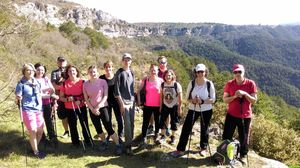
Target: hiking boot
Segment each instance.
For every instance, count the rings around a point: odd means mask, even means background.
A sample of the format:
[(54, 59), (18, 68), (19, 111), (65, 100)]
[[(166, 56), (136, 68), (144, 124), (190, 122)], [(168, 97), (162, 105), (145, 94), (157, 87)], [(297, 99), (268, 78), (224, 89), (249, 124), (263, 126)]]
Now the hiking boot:
[(119, 156), (122, 154), (122, 145), (121, 144), (117, 144), (115, 149), (115, 153), (118, 157)]
[(99, 150), (102, 151), (104, 151), (108, 149), (108, 143), (109, 142), (105, 141), (106, 142), (100, 141), (100, 146)]
[(201, 155), (199, 156), (206, 157), (207, 155), (207, 150), (205, 149), (201, 149), (199, 153)]
[(170, 137), (171, 141), (170, 139), (170, 144), (173, 145), (175, 144), (175, 136), (172, 136)]
[(70, 136), (70, 135), (69, 131), (65, 131), (63, 135), (62, 134), (62, 138), (66, 138)]
[(35, 153), (34, 152), (35, 157), (39, 159), (44, 159), (46, 156), (46, 154), (40, 151), (39, 151)]
[(171, 152), (170, 155), (175, 158), (178, 158), (184, 155), (184, 152), (176, 150), (176, 151)]
[(148, 129), (147, 130), (147, 135), (153, 135), (154, 133), (154, 129), (153, 125), (149, 125)]

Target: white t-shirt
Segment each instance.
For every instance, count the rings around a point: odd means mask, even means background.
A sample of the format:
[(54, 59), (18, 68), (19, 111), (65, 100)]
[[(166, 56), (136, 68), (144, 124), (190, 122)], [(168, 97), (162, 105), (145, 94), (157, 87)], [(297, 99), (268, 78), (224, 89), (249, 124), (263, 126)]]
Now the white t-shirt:
[(163, 102), (167, 107), (172, 108), (173, 106), (178, 104), (178, 96), (181, 92), (182, 94), (182, 89), (181, 85), (177, 82), (177, 93), (175, 89), (175, 88), (174, 84), (175, 86), (175, 81), (173, 81), (168, 85), (165, 81), (164, 84), (164, 88), (162, 88), (163, 92)]
[[(194, 99), (197, 95), (199, 99), (205, 100), (209, 98), (207, 87), (207, 79), (205, 79), (205, 83), (202, 85), (197, 85), (196, 81), (195, 84), (195, 85), (191, 94), (191, 98)], [(213, 107), (213, 105), (211, 104), (201, 104), (201, 110), (198, 103), (195, 107), (195, 105), (191, 103), (189, 103), (188, 107), (190, 110), (194, 110), (198, 112), (206, 111), (212, 109)], [(214, 100), (212, 101), (215, 101), (215, 90), (214, 85), (210, 80), (209, 82), (211, 83), (210, 88), (210, 98)], [(192, 87), (192, 81), (191, 81), (188, 86), (186, 94), (187, 98), (188, 99), (190, 92), (190, 91)]]

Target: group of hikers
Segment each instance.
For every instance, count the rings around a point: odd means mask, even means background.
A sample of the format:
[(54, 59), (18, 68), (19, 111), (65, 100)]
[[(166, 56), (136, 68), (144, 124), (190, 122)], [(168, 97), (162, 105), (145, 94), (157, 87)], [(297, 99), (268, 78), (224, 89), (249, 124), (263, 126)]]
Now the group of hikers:
[[(24, 65), (22, 69), (23, 76), (17, 84), (15, 93), (22, 119), (29, 133), (29, 140), (33, 155), (42, 160), (47, 155), (38, 149), (38, 145), (44, 135), (44, 124), (46, 125), (49, 141), (57, 142), (57, 137), (53, 122), (57, 110), (57, 115), (62, 121), (64, 132), (63, 136), (71, 136), (72, 145), (79, 147), (82, 142), (82, 147), (94, 145), (88, 125), (88, 113), (96, 131), (97, 137), (100, 141), (100, 150), (105, 151), (108, 147), (110, 137), (115, 144), (115, 154), (120, 156), (123, 152), (129, 155), (133, 155), (132, 149), (134, 134), (135, 106), (143, 106), (143, 119), (140, 145), (148, 144), (148, 134), (153, 132), (154, 141), (159, 144), (168, 142), (173, 145), (176, 139), (176, 133), (179, 119), (182, 114), (182, 87), (176, 79), (175, 71), (167, 68), (167, 59), (164, 55), (158, 58), (158, 64), (150, 64), (148, 75), (142, 79), (136, 95), (134, 90), (135, 76), (131, 68), (132, 58), (131, 54), (125, 52), (122, 56), (122, 66), (114, 73), (113, 61), (106, 61), (103, 66), (105, 73), (99, 77), (98, 66), (90, 66), (87, 71), (89, 80), (83, 80), (79, 69), (73, 65), (67, 65), (67, 60), (61, 56), (57, 58), (58, 69), (51, 72), (51, 80), (46, 75), (46, 68), (41, 62), (34, 65), (30, 63)], [(194, 123), (200, 118), (201, 131), (200, 140), (200, 156), (207, 157), (209, 136), (208, 130), (213, 113), (213, 107), (216, 97), (215, 88), (213, 82), (207, 79), (208, 69), (205, 64), (197, 64), (194, 69), (195, 78), (189, 82), (186, 92), (188, 110), (177, 145), (177, 150), (170, 153), (174, 158), (184, 155)], [(222, 139), (232, 139), (237, 126), (241, 144), (240, 159), (245, 162), (245, 157), (248, 153), (248, 149), (252, 112), (251, 105), (257, 101), (257, 90), (255, 82), (245, 77), (245, 67), (239, 63), (233, 66), (234, 79), (227, 82), (224, 88), (223, 101), (228, 104)], [(117, 131), (113, 130), (112, 121), (113, 112), (117, 123)], [(77, 131), (77, 118), (80, 122), (81, 131)], [(107, 136), (103, 133), (102, 124), (107, 132)], [(80, 142), (80, 137), (84, 139)]]

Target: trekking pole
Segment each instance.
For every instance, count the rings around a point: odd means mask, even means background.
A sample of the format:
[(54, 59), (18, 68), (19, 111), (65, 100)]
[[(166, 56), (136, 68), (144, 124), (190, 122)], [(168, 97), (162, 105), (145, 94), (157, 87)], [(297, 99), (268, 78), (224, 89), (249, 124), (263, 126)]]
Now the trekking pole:
[[(205, 131), (207, 138), (207, 146), (209, 151), (210, 157), (212, 157), (211, 152), (211, 151), (209, 143), (209, 133), (208, 135), (209, 128), (209, 124), (208, 124), (206, 132)], [(200, 113), (200, 114), (202, 122), (201, 128), (203, 126), (205, 129), (206, 125), (204, 121), (203, 112), (201, 112), (201, 106), (199, 103)]]
[[(25, 136), (24, 125), (23, 119), (22, 108), (22, 103), (20, 99), (19, 101), (19, 105), (18, 103), (19, 109), (21, 122), (22, 130), (22, 134), (23, 140), (25, 140)], [(27, 168), (27, 154), (25, 151), (25, 162)]]
[[(245, 125), (243, 115), (242, 118), (242, 124), (244, 136), (243, 144), (244, 146), (247, 142), (246, 141), (247, 138), (246, 137)], [(240, 98), (241, 113), (242, 116), (243, 113), (242, 105), (243, 103), (243, 98), (244, 97)], [(247, 167), (249, 168), (249, 163), (248, 152), (247, 155)]]
[[(84, 152), (86, 150), (85, 145), (83, 141), (83, 139), (82, 130), (80, 134), (81, 134), (80, 137), (81, 135), (81, 140), (83, 147)], [(75, 116), (77, 116), (75, 108), (73, 101), (71, 101), (73, 110), (75, 114)], [(77, 129), (77, 128), (76, 127), (76, 129)]]
[(56, 119), (56, 115), (55, 117), (56, 113), (56, 109), (55, 111), (54, 107), (52, 107), (53, 113), (52, 117), (52, 121), (54, 129), (56, 141), (55, 144), (55, 149), (57, 149), (57, 144), (58, 146), (57, 142), (58, 144), (57, 139), (57, 130)]
[(192, 120), (191, 124), (192, 126), (189, 137), (189, 145), (188, 149), (187, 160), (186, 164), (188, 164), (189, 155), (190, 151), (190, 147), (192, 134), (192, 130), (194, 122), (195, 112), (196, 104), (194, 104), (194, 108), (192, 116)]
[(82, 121), (83, 124), (89, 139), (93, 149), (94, 149), (94, 144), (91, 136), (88, 128), (82, 115), (82, 113), (79, 106), (76, 104), (79, 111), (80, 116), (78, 117), (81, 117)]

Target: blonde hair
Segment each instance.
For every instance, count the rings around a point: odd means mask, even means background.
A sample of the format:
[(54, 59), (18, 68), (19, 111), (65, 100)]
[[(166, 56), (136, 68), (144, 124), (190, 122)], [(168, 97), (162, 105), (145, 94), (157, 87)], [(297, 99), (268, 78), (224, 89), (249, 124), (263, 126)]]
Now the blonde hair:
[(22, 74), (25, 75), (25, 71), (30, 68), (32, 68), (34, 72), (35, 70), (36, 72), (34, 65), (31, 63), (27, 63), (23, 65), (22, 70)]

